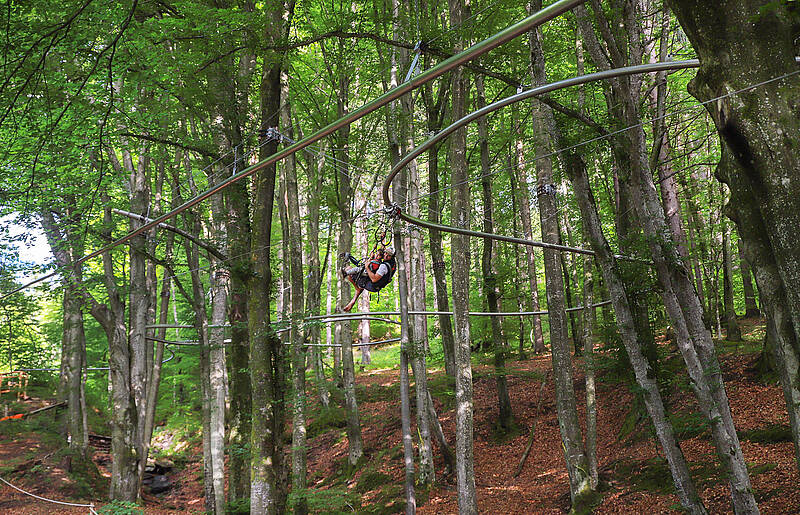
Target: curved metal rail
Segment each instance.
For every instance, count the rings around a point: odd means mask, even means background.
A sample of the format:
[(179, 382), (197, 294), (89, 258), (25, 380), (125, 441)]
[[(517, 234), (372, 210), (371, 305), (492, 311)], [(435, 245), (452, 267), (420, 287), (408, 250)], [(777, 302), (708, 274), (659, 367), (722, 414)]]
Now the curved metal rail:
[[(384, 202), (387, 207), (394, 206), (388, 190), (395, 176), (414, 159), (443, 139), (467, 124), (492, 112), (517, 102), (561, 89), (594, 81), (641, 73), (675, 70), (700, 67), (699, 59), (680, 61), (672, 61), (632, 66), (597, 72), (567, 79), (535, 87), (500, 100), (468, 114), (429, 138), (401, 159), (392, 169), (383, 184), (382, 191)], [(476, 237), (486, 238), (513, 243), (581, 254), (594, 255), (594, 251), (588, 249), (554, 244), (510, 236), (483, 232), (434, 223), (407, 214), (398, 208), (397, 213), (400, 218), (414, 225), (442, 231)], [(618, 259), (642, 262), (642, 259), (616, 255)]]
[[(60, 371), (60, 368), (21, 368), (14, 371), (23, 371), (27, 372), (36, 371)], [(87, 367), (83, 370), (90, 371), (106, 371), (110, 369), (109, 367)], [(170, 356), (166, 359), (162, 361), (162, 364), (172, 360), (175, 356), (174, 352), (171, 349), (167, 348), (165, 349), (170, 352)]]
[[(331, 123), (299, 141), (252, 165), (231, 176), (166, 213), (129, 232), (122, 237), (76, 260), (75, 265), (81, 264), (102, 254), (120, 245), (168, 220), (237, 182), (272, 164), (287, 157), (378, 109), (392, 101), (459, 66), (570, 10), (586, 0), (560, 0), (531, 15), (488, 38), (443, 61), (437, 65), (417, 75), (357, 109)], [(59, 272), (55, 271), (2, 295), (1, 300), (53, 276)]]
[[(503, 317), (508, 316), (521, 316), (548, 315), (549, 311), (527, 311), (525, 312), (470, 312), (469, 316), (486, 316), (490, 317), (495, 316)], [(327, 321), (334, 320), (337, 322), (348, 320), (357, 320), (362, 318), (354, 318), (354, 316), (348, 313), (336, 313), (328, 315), (323, 315), (308, 317), (305, 320), (322, 320)], [(453, 315), (452, 311), (417, 311), (409, 310), (408, 316), (428, 316)], [(398, 311), (380, 311), (378, 312), (369, 312), (362, 314), (365, 316), (375, 315), (384, 316), (398, 316), (402, 313)], [(599, 307), (610, 304), (610, 300), (600, 302), (590, 305), (591, 308)], [(582, 306), (571, 307), (566, 309), (567, 312), (581, 311), (585, 308)]]

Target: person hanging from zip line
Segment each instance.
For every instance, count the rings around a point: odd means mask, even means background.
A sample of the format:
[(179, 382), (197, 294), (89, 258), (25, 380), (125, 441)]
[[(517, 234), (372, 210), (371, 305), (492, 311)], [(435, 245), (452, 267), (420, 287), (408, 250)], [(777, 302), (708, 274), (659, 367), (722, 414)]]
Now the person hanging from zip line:
[(384, 247), (375, 250), (366, 265), (358, 265), (349, 268), (345, 267), (340, 270), (343, 278), (348, 280), (355, 287), (355, 295), (351, 301), (342, 310), (348, 313), (352, 309), (360, 295), (365, 290), (372, 292), (378, 292), (390, 282), (396, 270), (395, 251), (390, 247)]

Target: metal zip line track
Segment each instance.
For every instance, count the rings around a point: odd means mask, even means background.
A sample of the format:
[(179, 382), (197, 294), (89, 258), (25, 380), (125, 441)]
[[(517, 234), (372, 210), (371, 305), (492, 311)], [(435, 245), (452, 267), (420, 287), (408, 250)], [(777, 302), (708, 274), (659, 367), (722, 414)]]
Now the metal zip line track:
[[(60, 371), (60, 368), (19, 368), (14, 371), (23, 371), (27, 372), (34, 371)], [(106, 371), (110, 369), (109, 367), (86, 367), (82, 370), (91, 371)], [(162, 364), (172, 360), (175, 356), (174, 352), (168, 348), (166, 350), (171, 353), (170, 357), (162, 361)]]
[[(311, 135), (261, 161), (242, 170), (172, 210), (147, 223), (99, 249), (77, 260), (74, 264), (81, 264), (125, 243), (201, 202), (231, 185), (335, 132), (407, 93), (467, 62), (566, 12), (586, 0), (560, 0), (512, 25), (490, 37), (447, 59), (435, 66), (413, 77), (409, 80), (350, 113), (324, 127)], [(21, 286), (2, 296), (0, 300), (4, 300), (10, 296), (31, 286), (56, 275), (55, 271)]]
[[(381, 317), (401, 315), (400, 311), (379, 311), (375, 312), (351, 313), (334, 313), (327, 315), (318, 315), (304, 318), (305, 321), (313, 321), (326, 323), (356, 320), (370, 320), (397, 324), (397, 321)], [(512, 316), (525, 316), (548, 315), (550, 311), (526, 311), (522, 312), (470, 312), (469, 316), (503, 317)], [(453, 315), (453, 311), (419, 311), (409, 310), (408, 316), (428, 316)], [(195, 326), (189, 325), (165, 324), (146, 325), (147, 329), (161, 328), (174, 329), (195, 329)], [(591, 309), (611, 304), (611, 299), (597, 303), (591, 304)], [(584, 309), (583, 305), (565, 309), (569, 312), (580, 311)], [(178, 344), (182, 342), (163, 340), (165, 343)], [(229, 328), (229, 325), (218, 325), (209, 327), (222, 327)], [(284, 332), (289, 329), (281, 329), (275, 332)], [(160, 340), (148, 337), (148, 339), (156, 341)]]
[[(680, 61), (670, 61), (632, 66), (602, 71), (575, 77), (535, 87), (500, 100), (468, 114), (429, 138), (406, 155), (394, 166), (385, 180), (382, 191), (385, 205), (389, 207), (395, 206), (389, 194), (389, 189), (395, 176), (414, 159), (460, 128), (492, 112), (517, 102), (561, 89), (590, 82), (634, 74), (695, 68), (700, 66), (699, 59)], [(397, 213), (400, 218), (411, 224), (440, 231), (503, 241), (518, 244), (589, 255), (595, 255), (593, 250), (555, 244), (492, 233), (488, 233), (430, 222), (407, 214), (398, 208)], [(630, 261), (650, 263), (637, 258), (615, 255), (616, 258)]]
[[(304, 320), (311, 320), (350, 319), (357, 320), (367, 316), (397, 316), (401, 314), (399, 311), (379, 311), (377, 312), (364, 312), (360, 318), (357, 314), (343, 313), (338, 313), (308, 317)], [(523, 316), (548, 315), (549, 311), (530, 311), (526, 312), (473, 312), (467, 313), (471, 316), (498, 316), (502, 317), (509, 316)], [(420, 311), (408, 310), (408, 316), (428, 316), (453, 315), (453, 311)], [(600, 307), (606, 305), (611, 304), (611, 299), (590, 305), (591, 308)], [(565, 309), (568, 312), (579, 311), (584, 309), (583, 305)]]

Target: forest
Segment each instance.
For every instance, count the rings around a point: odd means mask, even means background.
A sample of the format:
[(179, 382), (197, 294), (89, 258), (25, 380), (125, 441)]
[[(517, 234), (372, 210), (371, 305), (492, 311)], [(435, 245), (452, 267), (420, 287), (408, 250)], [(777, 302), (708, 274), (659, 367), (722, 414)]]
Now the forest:
[(3, 51), (0, 106), (0, 513), (374, 513), (794, 513), (800, 510), (800, 115), (800, 3), (795, 0), (407, 0), (7, 0), (0, 12)]

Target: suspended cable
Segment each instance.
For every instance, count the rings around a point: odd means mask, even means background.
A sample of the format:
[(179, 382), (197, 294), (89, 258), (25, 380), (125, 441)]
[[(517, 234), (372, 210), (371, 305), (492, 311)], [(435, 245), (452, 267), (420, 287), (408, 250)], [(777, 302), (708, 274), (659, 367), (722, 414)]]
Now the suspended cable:
[[(461, 127), (493, 111), (519, 101), (552, 91), (592, 81), (638, 73), (699, 67), (698, 59), (678, 62), (653, 63), (597, 72), (536, 87), (521, 93), (516, 94), (472, 112), (431, 137), (401, 159), (393, 168), (383, 185), (383, 198), (386, 206), (394, 206), (388, 192), (392, 181), (399, 171), (414, 159), (442, 139)], [(433, 223), (408, 215), (401, 211), (399, 217), (414, 225), (454, 233), (558, 250), (592, 255), (595, 253), (590, 250), (551, 244), (496, 234), (487, 233)], [(681, 112), (665, 114), (588, 140), (537, 156), (531, 161), (547, 158), (604, 139)], [(696, 105), (704, 105), (798, 74), (800, 70), (774, 77), (702, 102)], [(472, 178), (442, 189), (447, 189), (476, 180)], [(614, 256), (620, 259), (637, 261), (641, 260), (624, 256)], [(495, 171), (481, 176), (481, 178), (498, 173)]]
[(26, 491), (12, 484), (1, 477), (0, 476), (0, 481), (15, 490), (27, 496), (46, 502), (53, 504), (65, 506), (88, 508), (91, 514), (97, 515), (97, 513), (94, 508), (95, 504), (89, 504), (73, 503), (55, 500), (43, 497)]
[[(377, 98), (331, 123), (300, 141), (252, 165), (188, 200), (178, 207), (131, 231), (124, 236), (106, 245), (75, 261), (72, 265), (77, 265), (94, 258), (128, 241), (196, 205), (233, 184), (327, 136), (391, 102), (422, 85), (550, 20), (580, 4), (584, 0), (560, 0), (438, 64), (381, 95)], [(0, 300), (4, 300), (14, 294), (55, 275), (53, 272), (21, 286), (3, 295)]]

